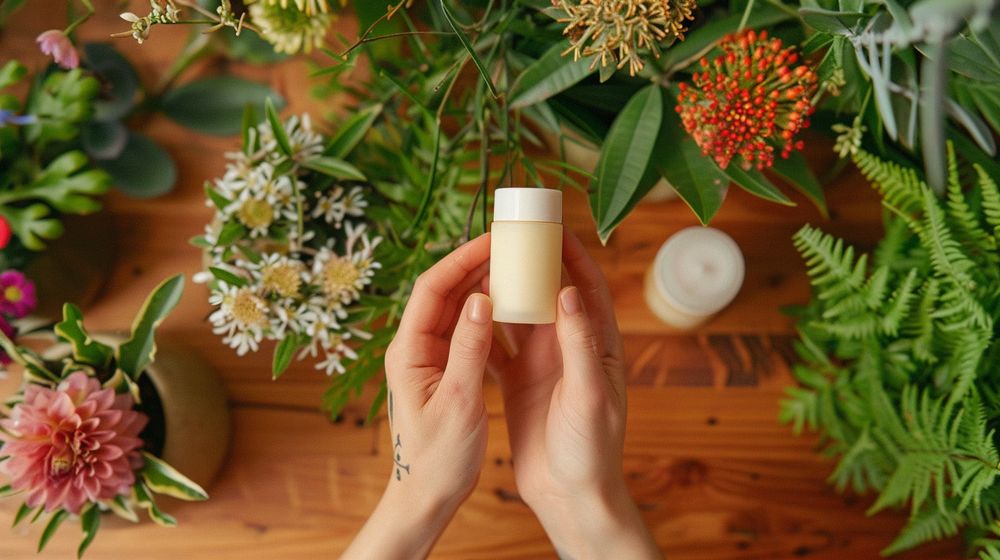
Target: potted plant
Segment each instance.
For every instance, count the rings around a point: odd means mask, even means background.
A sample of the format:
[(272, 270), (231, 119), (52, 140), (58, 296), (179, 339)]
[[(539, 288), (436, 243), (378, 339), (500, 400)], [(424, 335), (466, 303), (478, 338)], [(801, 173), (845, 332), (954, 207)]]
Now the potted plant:
[[(167, 374), (151, 379), (151, 373), (156, 371), (160, 360), (154, 337), (156, 328), (177, 304), (183, 291), (183, 276), (175, 276), (162, 283), (150, 294), (132, 325), (131, 334), (112, 346), (87, 333), (79, 307), (66, 303), (63, 320), (54, 327), (55, 335), (67, 345), (39, 354), (0, 333), (0, 346), (23, 371), (24, 387), (7, 401), (0, 424), (0, 472), (9, 479), (0, 494), (24, 500), (13, 523), (45, 521), (38, 550), (42, 550), (59, 526), (70, 518), (78, 518), (85, 534), (77, 552), (82, 555), (96, 536), (103, 512), (111, 512), (137, 523), (136, 508), (146, 509), (152, 521), (171, 527), (177, 521), (157, 508), (155, 493), (185, 500), (204, 500), (208, 497), (202, 487), (168, 463), (170, 441), (201, 437), (193, 429), (187, 435), (169, 432), (176, 423), (164, 413), (170, 409)], [(204, 426), (219, 417), (215, 412), (197, 426)]]

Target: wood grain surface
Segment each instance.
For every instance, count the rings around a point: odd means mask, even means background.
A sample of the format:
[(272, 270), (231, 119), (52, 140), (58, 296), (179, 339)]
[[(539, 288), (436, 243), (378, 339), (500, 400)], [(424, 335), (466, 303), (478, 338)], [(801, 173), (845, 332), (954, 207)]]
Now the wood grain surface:
[[(877, 199), (856, 173), (849, 173), (828, 189), (832, 219), (826, 221), (801, 197), (796, 208), (784, 208), (732, 191), (713, 225), (733, 235), (746, 255), (748, 270), (745, 285), (735, 302), (712, 322), (694, 333), (677, 333), (657, 321), (642, 303), (642, 277), (660, 244), (674, 232), (697, 223), (690, 209), (678, 201), (641, 205), (603, 248), (598, 241), (583, 197), (570, 195), (565, 224), (580, 235), (609, 278), (626, 344), (630, 400), (626, 455), (628, 484), (666, 555), (673, 559), (875, 559), (906, 520), (902, 512), (865, 517), (871, 497), (838, 494), (825, 483), (833, 464), (815, 453), (815, 437), (796, 437), (777, 421), (779, 398), (791, 379), (793, 324), (778, 308), (808, 300), (808, 285), (789, 236), (809, 221), (867, 247), (881, 234)], [(206, 288), (190, 284), (178, 309), (162, 328), (162, 340), (186, 343), (212, 364), (228, 387), (235, 429), (229, 462), (204, 504), (165, 503), (180, 522), (177, 529), (162, 529), (146, 521), (136, 526), (109, 517), (89, 553), (88, 559), (304, 559), (337, 557), (378, 500), (393, 465), (386, 422), (363, 425), (368, 400), (352, 405), (338, 422), (331, 422), (317, 409), (328, 380), (308, 365), (296, 364), (277, 384), (270, 379), (270, 345), (259, 354), (240, 359), (210, 332)], [(233, 149), (239, 140), (197, 135), (159, 116), (138, 124), (144, 132), (160, 141), (178, 160), (180, 183), (176, 192), (156, 200), (133, 200), (116, 193), (108, 195), (106, 215), (116, 229), (115, 264), (100, 298), (87, 310), (88, 324), (94, 329), (125, 329), (148, 291), (168, 274), (197, 272), (201, 257), (187, 240), (202, 231), (210, 212), (203, 202), (202, 182), (221, 174), (224, 151)], [(499, 390), (487, 383), (491, 438), (479, 487), (458, 514), (432, 555), (438, 559), (555, 558), (541, 527), (520, 500), (514, 483)], [(197, 66), (187, 77), (226, 71), (271, 83), (290, 103), (290, 111), (311, 111), (316, 117), (339, 109), (310, 98), (306, 63), (298, 59), (270, 68), (215, 61)], [(34, 36), (62, 21), (62, 1), (32, 0), (0, 36), (2, 58), (21, 57), (37, 70), (44, 62), (35, 50)], [(145, 46), (124, 39), (116, 43), (136, 65), (145, 83), (153, 84), (182, 46), (186, 30), (157, 28)], [(41, 526), (0, 531), (0, 559), (32, 559)], [(86, 40), (101, 40), (125, 25), (113, 15), (122, 2), (95, 1), (102, 13), (80, 30)], [(79, 531), (68, 523), (42, 556), (70, 559), (79, 540)], [(898, 558), (960, 558), (960, 543), (953, 539)], [(10, 522), (18, 504), (0, 502), (0, 526)], [(822, 149), (809, 155), (820, 166), (829, 164), (833, 155)], [(349, 37), (357, 35), (352, 21), (338, 21), (337, 29)], [(0, 395), (14, 390), (17, 379), (0, 380)], [(136, 13), (149, 9), (145, 0), (128, 3)]]

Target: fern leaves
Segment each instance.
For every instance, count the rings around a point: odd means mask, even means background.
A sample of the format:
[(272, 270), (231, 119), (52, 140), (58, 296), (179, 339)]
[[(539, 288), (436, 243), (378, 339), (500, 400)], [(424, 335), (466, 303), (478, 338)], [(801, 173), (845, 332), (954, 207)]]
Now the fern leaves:
[[(873, 490), (879, 493), (869, 512), (874, 513), (886, 508), (909, 507), (912, 518), (896, 540), (882, 552), (890, 555), (929, 540), (957, 534), (964, 526), (986, 530), (1000, 522), (1000, 459), (994, 427), (1000, 426), (1000, 393), (992, 388), (1000, 381), (1000, 343), (995, 342), (995, 322), (1000, 313), (1000, 254), (997, 249), (1000, 226), (1000, 190), (995, 179), (976, 166), (976, 185), (964, 190), (954, 151), (950, 150), (949, 183), (946, 199), (939, 199), (914, 171), (860, 151), (854, 161), (881, 194), (888, 209), (886, 238), (875, 251), (874, 264), (839, 239), (806, 225), (793, 239), (806, 264), (816, 297), (800, 320), (800, 338), (795, 347), (803, 363), (793, 369), (802, 386), (788, 389), (782, 407), (782, 421), (793, 424), (796, 432), (806, 428), (821, 430), (827, 452), (840, 457), (830, 480), (838, 489)], [(983, 559), (1000, 560), (1000, 541), (978, 539)]]

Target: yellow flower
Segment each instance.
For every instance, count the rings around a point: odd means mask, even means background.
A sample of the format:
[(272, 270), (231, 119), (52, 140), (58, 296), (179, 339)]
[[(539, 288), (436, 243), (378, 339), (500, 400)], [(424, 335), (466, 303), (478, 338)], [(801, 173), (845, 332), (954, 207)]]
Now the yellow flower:
[(274, 219), (274, 209), (266, 200), (254, 199), (248, 199), (242, 204), (237, 213), (239, 220), (246, 226), (254, 230), (265, 230), (270, 226)]
[(261, 285), (266, 291), (277, 294), (283, 297), (292, 297), (297, 295), (303, 282), (302, 275), (304, 266), (301, 262), (286, 260), (264, 266), (261, 273)]
[(232, 295), (227, 297), (227, 301), (223, 305), (228, 305), (229, 311), (233, 319), (245, 327), (263, 327), (268, 323), (266, 312), (267, 307), (265, 301), (247, 288), (240, 288)]
[(362, 269), (348, 257), (336, 255), (332, 255), (328, 261), (323, 265), (321, 279), (323, 289), (330, 301), (338, 301), (346, 303), (356, 298), (359, 292), (359, 285), (362, 278)]

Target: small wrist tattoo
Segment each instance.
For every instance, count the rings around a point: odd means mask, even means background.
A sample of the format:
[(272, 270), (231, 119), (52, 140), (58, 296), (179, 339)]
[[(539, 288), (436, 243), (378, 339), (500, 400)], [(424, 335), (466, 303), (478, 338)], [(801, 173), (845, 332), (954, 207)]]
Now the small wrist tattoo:
[[(401, 480), (403, 471), (410, 475), (410, 465), (402, 463), (401, 455), (402, 445), (400, 435), (396, 432), (393, 451), (393, 458), (395, 466), (395, 473), (397, 482)], [(394, 401), (391, 389), (388, 394), (388, 410), (390, 426), (390, 434), (394, 431), (393, 417)]]

